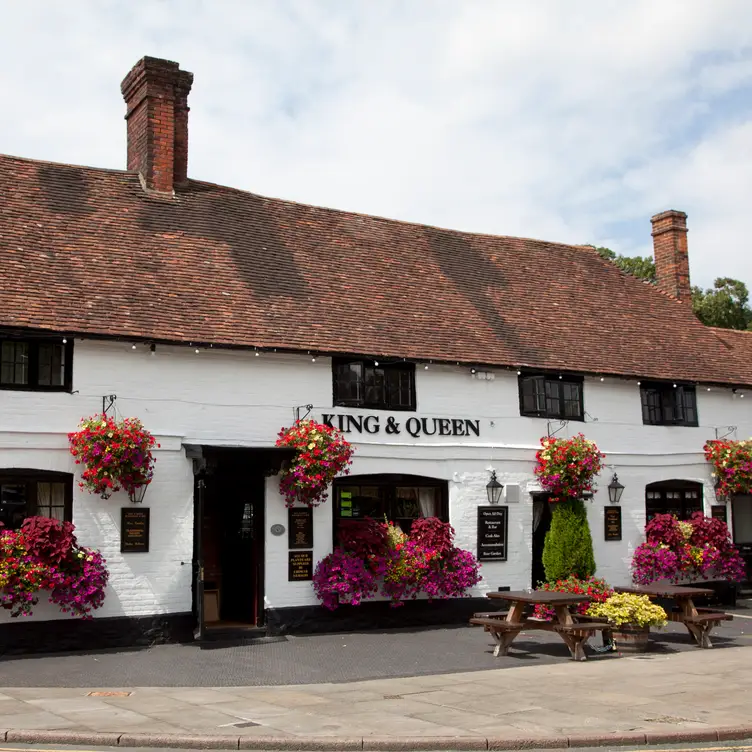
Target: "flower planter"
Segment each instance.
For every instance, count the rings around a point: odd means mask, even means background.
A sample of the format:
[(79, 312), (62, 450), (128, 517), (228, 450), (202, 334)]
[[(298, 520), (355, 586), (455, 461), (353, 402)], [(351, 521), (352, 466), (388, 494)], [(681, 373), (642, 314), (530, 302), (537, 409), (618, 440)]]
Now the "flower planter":
[(642, 627), (634, 625), (624, 624), (618, 627), (614, 627), (612, 634), (616, 650), (621, 653), (633, 654), (647, 652), (649, 645), (650, 628), (648, 626)]

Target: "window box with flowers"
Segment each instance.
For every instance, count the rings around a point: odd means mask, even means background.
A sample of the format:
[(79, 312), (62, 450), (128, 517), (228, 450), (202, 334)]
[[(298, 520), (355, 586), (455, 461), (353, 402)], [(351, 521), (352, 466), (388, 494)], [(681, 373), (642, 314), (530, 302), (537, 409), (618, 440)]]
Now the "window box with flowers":
[(588, 440), (580, 433), (573, 437), (558, 439), (544, 436), (541, 440), (541, 448), (536, 454), (535, 474), (540, 480), (542, 488), (550, 495), (552, 518), (550, 530), (546, 534), (543, 553), (543, 564), (547, 581), (553, 582), (567, 578), (571, 575), (586, 579), (595, 573), (595, 564), (592, 541), (583, 495), (592, 492), (595, 478), (601, 470), (604, 456), (593, 441)]
[(646, 541), (635, 549), (631, 566), (634, 583), (643, 585), (657, 582), (688, 583), (710, 579), (741, 582), (745, 575), (744, 562), (731, 540), (728, 528), (722, 520), (707, 517), (700, 512), (695, 512), (688, 521), (679, 521), (674, 515), (658, 514), (645, 527)]
[(454, 530), (450, 525), (434, 517), (414, 520), (409, 537), (398, 526), (369, 519), (343, 528), (340, 534), (341, 546), (318, 563), (313, 578), (314, 590), (322, 605), (332, 611), (342, 605), (356, 605), (380, 595), (388, 599), (391, 606), (398, 607), (423, 595), (429, 600), (464, 597), (480, 580), (479, 564), (472, 553), (453, 546)]
[(300, 503), (310, 507), (315, 507), (326, 501), (328, 489), (335, 477), (341, 474), (347, 474), (352, 461), (353, 449), (339, 430), (309, 419), (298, 420), (289, 428), (281, 429), (275, 446), (297, 450), (295, 457), (280, 473), (280, 492), (284, 497), (288, 508)]
[(71, 453), (75, 458), (75, 462), (84, 466), (79, 484), (80, 488), (99, 495), (104, 499), (121, 490), (125, 490), (132, 501), (142, 501), (145, 490), (152, 480), (155, 460), (151, 449), (160, 446), (137, 418), (126, 418), (119, 421), (105, 413), (91, 417), (83, 418), (78, 430), (68, 435)]
[(102, 605), (109, 576), (104, 560), (99, 552), (78, 545), (72, 523), (37, 516), (27, 518), (19, 530), (0, 530), (0, 605), (11, 612), (12, 617), (32, 615), (42, 593), (46, 592), (50, 602), (56, 604), (62, 612), (88, 619), (93, 611)]

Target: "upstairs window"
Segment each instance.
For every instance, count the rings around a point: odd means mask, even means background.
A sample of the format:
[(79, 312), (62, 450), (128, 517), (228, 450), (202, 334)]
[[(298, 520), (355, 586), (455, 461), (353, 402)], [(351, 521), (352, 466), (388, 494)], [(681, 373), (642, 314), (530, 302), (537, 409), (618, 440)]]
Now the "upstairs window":
[(39, 515), (62, 521), (72, 521), (72, 498), (73, 478), (71, 474), (40, 471), (14, 470), (0, 470), (0, 521), (6, 529), (17, 529), (27, 517)]
[(519, 377), (520, 414), (524, 416), (572, 420), (584, 420), (583, 397), (583, 378), (571, 377), (560, 377), (535, 374), (537, 375), (523, 375)]
[(675, 386), (671, 384), (651, 383), (642, 383), (640, 388), (642, 408), (643, 423), (647, 425), (662, 425), (697, 426), (698, 423), (695, 386)]
[(72, 341), (64, 343), (59, 340), (55, 341), (44, 340), (7, 338), (0, 334), (0, 389), (17, 390), (70, 391), (72, 379), (72, 358), (73, 348)]
[(415, 392), (415, 371), (414, 364), (399, 363), (395, 364), (378, 364), (374, 361), (354, 360), (334, 360), (333, 365), (334, 396), (333, 405), (338, 406), (395, 410), (415, 410), (416, 403)]

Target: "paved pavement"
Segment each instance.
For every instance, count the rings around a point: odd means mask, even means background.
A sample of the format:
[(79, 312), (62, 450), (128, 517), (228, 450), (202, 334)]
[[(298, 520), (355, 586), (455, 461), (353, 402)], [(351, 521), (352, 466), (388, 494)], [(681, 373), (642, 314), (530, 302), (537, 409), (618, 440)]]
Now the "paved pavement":
[[(58, 676), (55, 683), (68, 682), (77, 687), (28, 686), (29, 681), (18, 683), (19, 667), (25, 666), (31, 679), (39, 675), (33, 665), (41, 659), (1, 661), (0, 729), (111, 732), (108, 743), (124, 746), (170, 746), (159, 742), (168, 737), (143, 735), (182, 734), (187, 746), (200, 735), (210, 735), (216, 745), (261, 747), (271, 738), (309, 750), (317, 740), (349, 749), (391, 748), (410, 739), (408, 748), (448, 748), (464, 739), (459, 748), (504, 748), (502, 741), (522, 737), (557, 746), (576, 746), (575, 742), (596, 734), (658, 743), (666, 733), (679, 731), (719, 739), (716, 728), (747, 725), (752, 734), (752, 655), (746, 633), (719, 639), (719, 648), (700, 650), (664, 636), (654, 652), (639, 656), (600, 655), (584, 663), (570, 662), (556, 644), (543, 642), (537, 632), (529, 639), (529, 648), (551, 648), (552, 660), (517, 650), (508, 659), (487, 660), (505, 670), (479, 670), (384, 679), (274, 686), (211, 686), (215, 675), (209, 672), (204, 686), (155, 686), (139, 686), (126, 681), (101, 683), (94, 678), (83, 684), (81, 676)], [(451, 630), (457, 653), (487, 653), (492, 645), (480, 629)], [(357, 651), (346, 649), (348, 636), (342, 636), (343, 662), (359, 663)], [(433, 632), (418, 633), (428, 652), (437, 650)], [(33, 735), (7, 734), (6, 742), (43, 740)], [(385, 643), (396, 649), (406, 638), (401, 633)], [(275, 644), (246, 647), (250, 653), (261, 653)], [(384, 652), (381, 659), (390, 666), (393, 658)], [(138, 659), (141, 653), (129, 653), (125, 659)], [(752, 620), (738, 620), (744, 623), (752, 633)], [(215, 656), (219, 650), (195, 654)], [(64, 742), (60, 735), (49, 740)]]
[[(559, 636), (539, 631), (520, 635), (507, 658), (494, 658), (487, 640), (480, 628), (459, 627), (442, 629), (411, 630), (306, 636), (258, 641), (254, 644), (203, 649), (193, 645), (166, 645), (143, 650), (35, 656), (0, 660), (0, 687), (127, 687), (220, 687), (319, 684), (512, 668), (522, 665), (570, 665), (569, 652)], [(745, 603), (734, 612), (741, 616), (714, 631), (714, 651), (719, 652), (731, 646), (752, 645), (752, 609), (745, 609)], [(654, 635), (654, 654), (664, 656), (697, 650), (689, 641), (686, 630), (681, 625), (669, 624), (664, 631)], [(620, 659), (614, 654), (598, 655), (590, 651), (592, 660), (612, 662)]]

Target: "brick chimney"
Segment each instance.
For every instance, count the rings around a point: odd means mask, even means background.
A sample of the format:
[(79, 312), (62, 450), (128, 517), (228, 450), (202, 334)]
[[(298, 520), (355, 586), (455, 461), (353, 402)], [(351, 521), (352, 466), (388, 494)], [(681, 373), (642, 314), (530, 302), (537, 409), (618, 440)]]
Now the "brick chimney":
[(683, 211), (669, 210), (651, 217), (654, 254), (658, 287), (665, 292), (682, 301), (690, 302), (691, 298), (687, 236), (687, 216)]
[(188, 141), (188, 111), (187, 100), (193, 81), (193, 74), (179, 69), (178, 63), (151, 57), (143, 57), (132, 69), (122, 82), (121, 89), (127, 108), (127, 169), (139, 172), (147, 189), (172, 194), (174, 187), (187, 181)]

